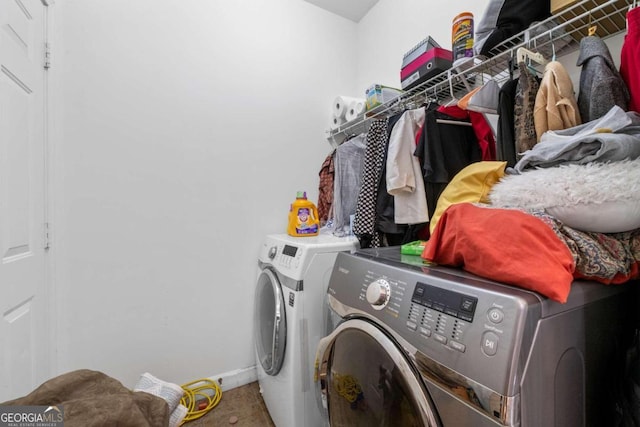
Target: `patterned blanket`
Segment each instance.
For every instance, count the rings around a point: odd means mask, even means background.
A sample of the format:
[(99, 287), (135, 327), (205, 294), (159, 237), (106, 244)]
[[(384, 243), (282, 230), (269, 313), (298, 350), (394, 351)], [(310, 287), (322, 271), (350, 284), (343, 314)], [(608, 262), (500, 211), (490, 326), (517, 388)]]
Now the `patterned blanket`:
[(530, 213), (540, 219), (553, 230), (558, 237), (569, 249), (574, 259), (575, 265), (574, 277), (593, 280), (607, 284), (619, 284), (638, 277), (638, 264), (640, 260), (640, 229), (619, 233), (606, 234), (602, 233), (580, 231), (567, 226), (549, 214), (540, 211)]

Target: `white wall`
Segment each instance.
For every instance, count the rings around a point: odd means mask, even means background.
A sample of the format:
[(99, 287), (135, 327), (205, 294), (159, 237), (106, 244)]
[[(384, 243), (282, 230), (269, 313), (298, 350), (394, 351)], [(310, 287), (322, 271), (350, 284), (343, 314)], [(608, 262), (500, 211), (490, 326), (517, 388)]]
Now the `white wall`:
[(57, 0), (52, 9), (55, 18), (54, 59), (51, 71), (54, 101), (54, 247), (58, 343), (57, 372), (81, 368), (99, 369), (131, 386), (145, 370), (167, 381), (179, 383), (255, 365), (252, 344), (253, 298), (259, 243), (267, 233), (285, 232), (288, 209), (298, 190), (307, 190), (311, 200), (317, 200), (318, 170), (331, 148), (325, 137), (334, 96), (352, 91), (356, 76), (356, 43), (356, 24), (299, 0), (243, 0), (237, 1), (179, 0)]

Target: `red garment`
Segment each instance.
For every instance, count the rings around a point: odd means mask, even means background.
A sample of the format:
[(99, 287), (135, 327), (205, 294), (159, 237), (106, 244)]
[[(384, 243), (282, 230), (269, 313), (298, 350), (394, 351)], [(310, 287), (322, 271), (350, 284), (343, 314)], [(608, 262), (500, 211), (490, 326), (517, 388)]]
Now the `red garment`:
[(640, 71), (640, 33), (640, 6), (628, 11), (627, 16), (627, 30), (621, 52), (620, 73), (629, 90), (630, 96), (630, 100), (628, 106), (629, 110), (640, 112)]
[(468, 119), (471, 123), (482, 153), (482, 161), (491, 161), (496, 160), (496, 143), (492, 128), (491, 127), (482, 113), (475, 112), (461, 109), (457, 106), (441, 106), (436, 110), (457, 119)]
[(324, 226), (329, 219), (331, 219), (332, 213), (334, 186), (334, 178), (335, 174), (334, 159), (335, 149), (326, 157), (319, 172), (319, 194), (317, 206), (319, 219), (321, 226)]
[(571, 252), (567, 246), (546, 223), (534, 216), (518, 210), (480, 207), (470, 203), (458, 203), (450, 206), (441, 217), (422, 254), (422, 258), (443, 265), (461, 267), (465, 270), (483, 277), (538, 292), (560, 303), (565, 303), (569, 294), (575, 268), (575, 263)]

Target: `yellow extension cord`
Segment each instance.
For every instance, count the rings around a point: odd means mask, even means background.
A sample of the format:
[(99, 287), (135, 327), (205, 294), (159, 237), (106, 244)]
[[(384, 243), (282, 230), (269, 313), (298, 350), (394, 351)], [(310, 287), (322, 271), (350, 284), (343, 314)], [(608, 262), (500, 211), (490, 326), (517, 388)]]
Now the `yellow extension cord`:
[[(214, 381), (207, 379), (199, 379), (181, 386), (185, 393), (180, 402), (183, 405), (188, 409), (187, 414), (183, 420), (181, 425), (187, 422), (195, 420), (203, 416), (216, 406), (221, 401), (222, 393), (220, 386)], [(199, 405), (202, 401), (207, 402), (207, 406), (200, 410)]]
[(355, 402), (362, 391), (361, 387), (357, 380), (354, 376), (350, 375), (342, 375), (334, 373), (334, 387), (338, 394), (344, 398), (350, 403)]

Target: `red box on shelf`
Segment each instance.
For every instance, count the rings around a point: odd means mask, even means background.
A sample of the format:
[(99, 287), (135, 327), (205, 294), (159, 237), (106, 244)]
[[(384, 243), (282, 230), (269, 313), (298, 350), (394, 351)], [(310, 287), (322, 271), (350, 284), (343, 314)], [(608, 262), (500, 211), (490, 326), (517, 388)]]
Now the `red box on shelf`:
[(419, 56), (401, 69), (401, 86), (403, 90), (407, 90), (429, 79), (430, 78), (447, 70), (452, 67), (452, 51), (438, 47), (434, 47)]

